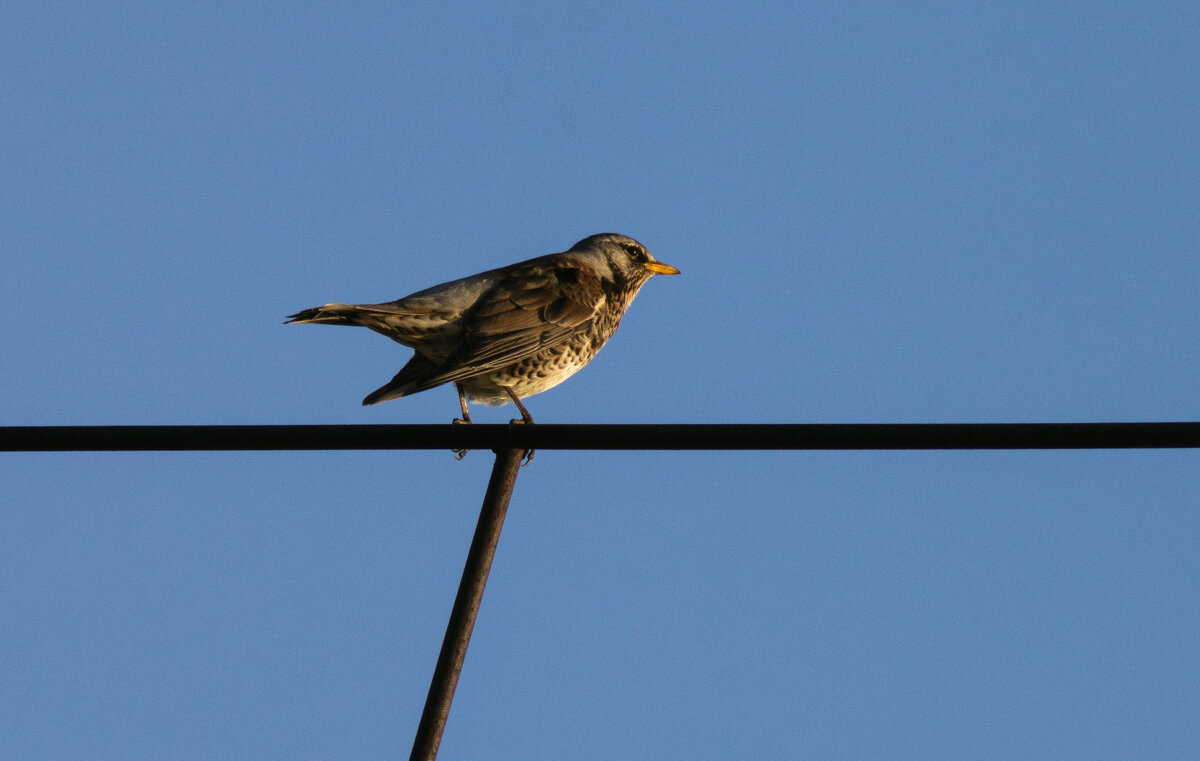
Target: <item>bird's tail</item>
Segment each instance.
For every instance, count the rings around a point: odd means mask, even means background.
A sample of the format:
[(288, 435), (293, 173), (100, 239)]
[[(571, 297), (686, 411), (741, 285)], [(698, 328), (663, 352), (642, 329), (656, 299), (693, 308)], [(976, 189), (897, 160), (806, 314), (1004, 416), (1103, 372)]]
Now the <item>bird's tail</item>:
[(355, 325), (360, 324), (359, 317), (362, 311), (361, 306), (333, 303), (301, 311), (288, 317), (284, 324), (301, 323), (328, 324), (344, 324)]
[[(334, 303), (301, 311), (288, 317), (284, 324), (336, 324), (365, 326), (403, 344), (412, 345), (405, 334), (398, 333), (396, 327), (388, 322), (389, 318), (403, 317), (410, 314), (391, 305), (353, 305)], [(391, 400), (422, 391), (432, 386), (424, 381), (436, 373), (437, 369), (433, 362), (417, 352), (392, 380), (366, 397), (361, 404), (369, 405)]]

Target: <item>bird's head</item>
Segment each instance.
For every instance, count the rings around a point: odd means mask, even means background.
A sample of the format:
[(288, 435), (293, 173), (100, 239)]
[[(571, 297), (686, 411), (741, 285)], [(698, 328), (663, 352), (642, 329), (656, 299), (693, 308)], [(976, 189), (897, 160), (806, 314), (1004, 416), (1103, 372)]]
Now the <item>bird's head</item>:
[[(585, 259), (594, 266), (604, 279), (610, 279), (621, 285), (635, 289), (656, 274), (672, 275), (680, 272), (677, 268), (656, 260), (641, 243), (627, 236), (614, 233), (602, 233), (587, 237), (574, 245), (568, 252)], [(604, 278), (605, 273), (611, 278)]]

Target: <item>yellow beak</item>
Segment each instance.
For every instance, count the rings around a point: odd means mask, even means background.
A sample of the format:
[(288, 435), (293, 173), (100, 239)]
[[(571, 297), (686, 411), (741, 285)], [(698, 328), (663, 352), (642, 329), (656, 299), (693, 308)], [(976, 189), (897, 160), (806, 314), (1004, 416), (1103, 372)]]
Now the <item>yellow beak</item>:
[(648, 262), (643, 265), (645, 268), (657, 274), (669, 275), (680, 274), (680, 270), (666, 263), (654, 261), (656, 262)]

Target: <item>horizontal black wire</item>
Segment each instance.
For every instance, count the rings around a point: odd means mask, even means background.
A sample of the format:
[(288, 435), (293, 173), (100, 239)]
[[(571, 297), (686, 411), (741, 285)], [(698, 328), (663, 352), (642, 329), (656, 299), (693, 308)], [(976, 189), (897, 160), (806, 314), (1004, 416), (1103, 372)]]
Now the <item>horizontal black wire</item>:
[(1200, 422), (1131, 422), (1123, 423), (825, 424), (616, 424), (326, 425), (50, 426), (0, 426), (0, 451), (224, 451), (277, 450), (525, 449), (624, 450), (911, 450), (1200, 448)]

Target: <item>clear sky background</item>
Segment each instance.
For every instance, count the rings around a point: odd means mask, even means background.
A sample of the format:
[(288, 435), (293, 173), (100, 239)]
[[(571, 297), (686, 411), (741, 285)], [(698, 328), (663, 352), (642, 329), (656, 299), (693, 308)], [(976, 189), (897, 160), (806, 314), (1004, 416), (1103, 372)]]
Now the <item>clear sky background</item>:
[[(596, 231), (628, 233), (684, 274), (649, 282), (611, 343), (583, 373), (528, 403), (539, 422), (983, 422), (1200, 420), (1200, 5), (1138, 1), (1098, 3), (561, 3), (482, 4), (6, 3), (0, 30), (0, 424), (448, 423), (459, 411), (451, 388), (364, 409), (359, 399), (391, 377), (411, 352), (365, 329), (280, 325), (286, 314), (329, 301), (375, 302), (567, 246)], [(441, 759), (1198, 758), (1200, 748), (1200, 453), (1184, 451), (901, 453), (543, 453), (521, 473), (441, 752)], [(435, 452), (26, 454), (0, 456), (0, 755), (25, 759), (390, 759), (407, 757), (491, 465), (491, 454)], [(475, 411), (477, 422), (508, 421), (511, 407)]]

